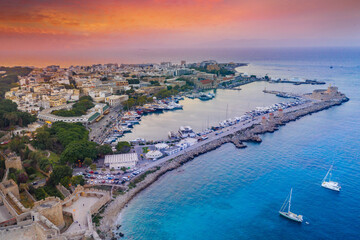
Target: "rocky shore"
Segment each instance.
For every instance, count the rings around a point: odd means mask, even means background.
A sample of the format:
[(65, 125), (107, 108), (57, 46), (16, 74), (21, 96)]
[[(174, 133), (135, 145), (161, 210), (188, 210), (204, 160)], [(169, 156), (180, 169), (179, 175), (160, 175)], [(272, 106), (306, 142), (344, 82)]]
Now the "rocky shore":
[(200, 155), (215, 149), (226, 143), (233, 143), (238, 148), (243, 148), (247, 146), (243, 142), (256, 142), (260, 143), (262, 140), (259, 135), (262, 134), (276, 131), (279, 127), (291, 121), (294, 121), (304, 116), (327, 109), (334, 106), (340, 105), (350, 99), (344, 97), (332, 99), (327, 101), (314, 101), (310, 106), (292, 111), (277, 115), (270, 119), (270, 118), (260, 124), (255, 124), (247, 128), (212, 141), (208, 144), (199, 147), (194, 150), (186, 152), (182, 155), (166, 162), (153, 169), (154, 172), (147, 174), (144, 180), (136, 183), (136, 187), (131, 189), (124, 194), (119, 196), (112, 202), (108, 206), (103, 214), (103, 218), (99, 227), (102, 237), (109, 239), (114, 237), (112, 232), (116, 228), (115, 224), (118, 217), (119, 213), (136, 195), (149, 186), (166, 173), (175, 169), (192, 160), (196, 157)]

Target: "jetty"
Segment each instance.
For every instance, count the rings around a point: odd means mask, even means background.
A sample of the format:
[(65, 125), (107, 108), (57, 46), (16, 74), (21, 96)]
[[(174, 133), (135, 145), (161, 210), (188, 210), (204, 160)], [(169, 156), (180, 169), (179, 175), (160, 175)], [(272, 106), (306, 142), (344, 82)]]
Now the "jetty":
[(322, 81), (306, 79), (307, 80), (299, 80), (299, 81), (284, 79), (272, 79), (268, 76), (262, 77), (256, 77), (255, 75), (247, 76), (241, 74), (241, 75), (236, 76), (233, 80), (221, 82), (218, 84), (218, 88), (221, 89), (231, 89), (236, 88), (243, 85), (249, 84), (255, 82), (259, 82), (261, 81), (271, 83), (286, 83), (296, 85), (323, 85), (327, 83), (323, 81)]
[(301, 98), (301, 95), (296, 94), (292, 93), (284, 92), (280, 91), (268, 90), (264, 89), (263, 92), (266, 93), (273, 94), (279, 97), (286, 98), (292, 98), (296, 99)]
[[(303, 101), (285, 109), (279, 109), (275, 112), (269, 112), (262, 114), (250, 114), (251, 118), (244, 121), (240, 121), (234, 124), (208, 134), (208, 138), (200, 142), (173, 155), (168, 156), (151, 163), (144, 167), (144, 173), (131, 180), (136, 182), (136, 186), (118, 197), (112, 202), (108, 206), (105, 210), (99, 229), (103, 237), (111, 238), (114, 230), (116, 230), (115, 223), (121, 210), (139, 193), (150, 185), (166, 173), (175, 169), (192, 160), (196, 157), (200, 155), (213, 150), (226, 143), (233, 143), (236, 147), (241, 148), (246, 147), (246, 142), (256, 142), (260, 143), (262, 140), (260, 136), (262, 134), (276, 131), (282, 126), (291, 121), (294, 121), (304, 116), (324, 110), (341, 104), (349, 100), (345, 95), (338, 91), (337, 87), (329, 87), (328, 89), (316, 90), (313, 93), (301, 95)], [(143, 180), (135, 180), (140, 178)]]

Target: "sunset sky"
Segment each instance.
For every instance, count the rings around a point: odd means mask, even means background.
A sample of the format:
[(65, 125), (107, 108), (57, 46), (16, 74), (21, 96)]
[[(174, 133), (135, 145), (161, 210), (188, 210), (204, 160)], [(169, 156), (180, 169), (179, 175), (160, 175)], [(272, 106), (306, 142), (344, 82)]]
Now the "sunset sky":
[(23, 64), (33, 58), (41, 59), (43, 56), (75, 54), (80, 54), (85, 57), (92, 52), (112, 51), (135, 48), (158, 48), (243, 47), (318, 46), (360, 46), (360, 0), (354, 0), (234, 0), (109, 0), (0, 0), (0, 64)]

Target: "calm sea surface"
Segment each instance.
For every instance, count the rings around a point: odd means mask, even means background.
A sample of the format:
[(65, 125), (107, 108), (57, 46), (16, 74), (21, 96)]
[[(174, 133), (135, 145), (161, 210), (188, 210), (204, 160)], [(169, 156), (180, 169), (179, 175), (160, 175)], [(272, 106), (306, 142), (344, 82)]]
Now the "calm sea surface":
[[(360, 50), (321, 50), (312, 51), (292, 50), (288, 52), (281, 50), (266, 50), (264, 54), (247, 52), (236, 58), (236, 52), (229, 53), (229, 57), (218, 54), (221, 60), (240, 60), (252, 63), (247, 67), (241, 68), (240, 71), (258, 75), (268, 75), (272, 77), (299, 78), (324, 80), (336, 86), (349, 97), (350, 101), (343, 105), (308, 116), (288, 124), (275, 133), (263, 135), (262, 144), (249, 144), (247, 149), (237, 149), (231, 144), (224, 145), (218, 149), (196, 158), (182, 167), (164, 176), (136, 197), (121, 214), (118, 221), (126, 239), (215, 239), (360, 239), (360, 145)], [(144, 117), (141, 123), (128, 138), (144, 137), (148, 139), (164, 138), (169, 130), (177, 130), (180, 125), (187, 124), (198, 130), (206, 127), (208, 120), (210, 125), (228, 117), (239, 115), (257, 106), (265, 106), (285, 100), (274, 96), (261, 93), (264, 88), (278, 90), (304, 92), (317, 88), (313, 86), (297, 86), (282, 84), (253, 83), (242, 87), (242, 91), (219, 90), (215, 99), (207, 102), (187, 99), (181, 102), (185, 110)], [(304, 215), (304, 222), (300, 224), (293, 223), (279, 216), (278, 211), (289, 192), (293, 188), (292, 212)], [(337, 193), (320, 187), (321, 182), (332, 162), (334, 162), (333, 179), (340, 182), (342, 186), (341, 192)]]

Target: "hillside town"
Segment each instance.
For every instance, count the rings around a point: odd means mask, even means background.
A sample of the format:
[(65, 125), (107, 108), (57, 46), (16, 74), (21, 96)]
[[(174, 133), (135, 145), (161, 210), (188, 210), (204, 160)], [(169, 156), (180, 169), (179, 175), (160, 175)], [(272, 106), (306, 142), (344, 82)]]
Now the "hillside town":
[(188, 64), (183, 60), (180, 65), (169, 62), (163, 62), (159, 64), (98, 64), (90, 66), (72, 66), (68, 68), (62, 68), (59, 66), (50, 66), (43, 68), (33, 68), (30, 74), (19, 79), (19, 86), (12, 88), (5, 94), (5, 98), (17, 103), (19, 110), (35, 114), (47, 109), (55, 108), (70, 103), (78, 101), (81, 96), (90, 96), (97, 103), (106, 103), (110, 106), (117, 106), (128, 99), (124, 96), (126, 92), (132, 90), (136, 93), (151, 96), (163, 89), (179, 86), (180, 87), (184, 86), (189, 82), (193, 83), (198, 89), (208, 89), (215, 88), (224, 81), (228, 81), (234, 78), (235, 73), (234, 68), (242, 64), (231, 63), (227, 64), (219, 64), (215, 61), (205, 61), (200, 63)]
[[(72, 66), (68, 68), (57, 66), (50, 66), (43, 68), (27, 68), (28, 74), (17, 75), (18, 80), (9, 91), (5, 92), (2, 102), (1, 148), (0, 219), (0, 236), (15, 239), (22, 236), (39, 239), (80, 239), (84, 237), (99, 238), (95, 227), (99, 225), (101, 209), (112, 200), (137, 184), (129, 181), (139, 176), (136, 181), (140, 181), (153, 171), (145, 167), (159, 159), (176, 154), (198, 142), (198, 137), (189, 126), (181, 127), (178, 133), (170, 133), (166, 142), (149, 142), (144, 139), (136, 139), (130, 142), (120, 141), (120, 137), (132, 128), (132, 124), (139, 124), (142, 115), (158, 112), (181, 110), (183, 106), (178, 103), (185, 95), (194, 94), (201, 95), (202, 90), (215, 89), (221, 84), (237, 78), (234, 69), (242, 64), (218, 64), (215, 60), (192, 64), (182, 61), (180, 65), (167, 62), (156, 64), (100, 64), (89, 66)], [(207, 101), (215, 96), (210, 94), (205, 98), (198, 98)], [(1, 71), (1, 77), (7, 77), (7, 71)]]
[[(264, 92), (292, 100), (265, 107), (259, 107), (240, 116), (223, 120), (207, 129), (197, 132), (190, 126), (179, 126), (178, 131), (169, 131), (168, 138), (160, 140), (138, 138), (130, 141), (123, 141), (121, 136), (132, 131), (133, 125), (140, 124), (143, 116), (149, 114), (183, 110), (180, 100), (198, 98), (202, 101), (212, 100), (216, 94), (208, 90), (219, 88), (233, 88), (256, 81), (281, 82), (267, 77), (259, 78), (243, 74), (235, 73), (234, 68), (242, 64), (219, 64), (214, 61), (206, 61), (195, 64), (187, 64), (183, 60), (180, 65), (170, 63), (125, 65), (111, 64), (63, 68), (52, 66), (40, 69), (33, 68), (28, 75), (20, 76), (18, 86), (7, 91), (0, 107), (2, 115), (0, 149), (0, 236), (9, 239), (18, 239), (20, 235), (28, 239), (35, 235), (37, 239), (81, 239), (85, 237), (96, 239), (104, 237), (100, 223), (106, 208), (112, 201), (132, 194), (137, 185), (141, 185), (147, 176), (159, 173), (158, 170), (190, 152), (196, 151), (217, 141), (222, 141), (239, 132), (259, 125), (265, 127), (287, 114), (313, 107), (322, 108), (348, 100), (334, 86), (305, 95), (263, 90)], [(239, 148), (246, 147), (241, 140), (230, 140)], [(245, 140), (260, 141), (256, 135), (246, 136)], [(302, 84), (323, 84), (319, 82), (309, 81)]]

